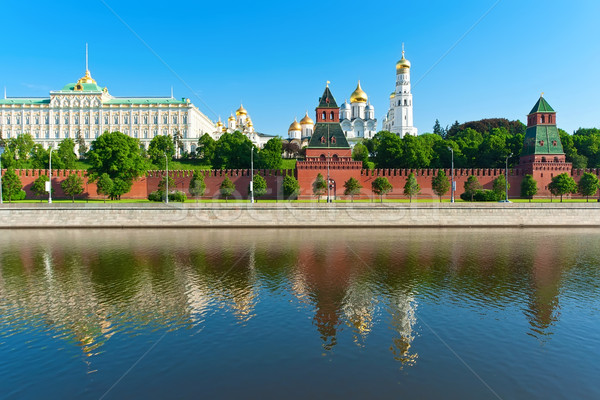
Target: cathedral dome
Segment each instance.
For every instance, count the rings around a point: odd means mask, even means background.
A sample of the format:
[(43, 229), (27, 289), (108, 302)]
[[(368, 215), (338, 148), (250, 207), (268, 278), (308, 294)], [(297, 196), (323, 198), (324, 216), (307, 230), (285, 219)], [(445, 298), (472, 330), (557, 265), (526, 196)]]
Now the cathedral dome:
[(390, 99), (396, 98), (395, 97), (395, 92), (392, 92), (390, 95)]
[(235, 121), (235, 117), (232, 115), (227, 119), (230, 121)]
[(351, 109), (351, 106), (346, 102), (348, 101), (345, 101), (340, 108), (342, 109), (349, 110)]
[(401, 60), (398, 61), (396, 65), (396, 69), (397, 73), (404, 69), (410, 69), (411, 65), (410, 61), (406, 60), (404, 55), (404, 51), (403, 50)]
[(306, 113), (305, 117), (301, 119), (300, 124), (304, 125), (307, 124), (314, 125), (314, 121), (308, 116), (308, 113)]
[(243, 105), (240, 105), (240, 107), (237, 111), (236, 109), (236, 115), (247, 115), (247, 111), (243, 108)]
[(351, 103), (362, 102), (367, 102), (368, 98), (367, 94), (362, 90), (359, 80), (356, 90), (352, 93), (351, 98)]
[(293, 131), (301, 131), (301, 127), (300, 123), (298, 123), (296, 119), (295, 119), (293, 123), (290, 126), (288, 130), (288, 132)]
[(366, 107), (366, 110), (374, 110), (374, 106), (372, 104), (368, 104)]

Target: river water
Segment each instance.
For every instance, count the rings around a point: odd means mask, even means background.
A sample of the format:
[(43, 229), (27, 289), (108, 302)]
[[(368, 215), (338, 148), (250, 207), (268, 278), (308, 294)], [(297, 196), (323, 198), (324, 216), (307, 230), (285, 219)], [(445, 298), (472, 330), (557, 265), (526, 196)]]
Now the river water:
[(599, 230), (529, 229), (466, 230), (450, 229), (400, 230), (390, 229), (268, 230), (3, 230), (0, 245), (0, 399), (47, 398), (116, 399), (125, 398), (391, 398), (498, 399), (600, 399), (600, 234)]

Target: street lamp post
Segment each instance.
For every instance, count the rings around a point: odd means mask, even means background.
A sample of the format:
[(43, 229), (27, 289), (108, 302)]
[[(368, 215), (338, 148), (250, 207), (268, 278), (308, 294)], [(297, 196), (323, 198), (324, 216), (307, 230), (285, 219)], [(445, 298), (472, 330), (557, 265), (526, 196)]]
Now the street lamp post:
[(48, 199), (48, 203), (51, 204), (52, 202), (52, 166), (51, 161), (53, 149), (52, 148), (52, 143), (49, 147), (49, 188), (48, 192), (49, 196)]
[(327, 203), (331, 203), (330, 194), (330, 186), (331, 188), (329, 161), (330, 163), (330, 153), (328, 153), (327, 158)]
[(508, 198), (508, 159), (513, 156), (513, 153), (511, 153), (506, 157), (505, 182), (505, 198), (507, 202), (509, 201)]
[(251, 148), (251, 172), (250, 191), (250, 196), (251, 204), (255, 203), (254, 202), (253, 189), (253, 149), (253, 145)]
[(166, 152), (165, 151), (166, 167), (166, 186), (165, 190), (166, 192), (166, 196), (165, 203), (168, 204), (169, 202), (168, 195), (169, 197), (169, 180), (168, 161), (168, 157)]
[(2, 195), (3, 197), (2, 190), (2, 172), (1, 161), (1, 157), (5, 150), (3, 146), (0, 146), (0, 204), (4, 204), (3, 203)]
[(451, 153), (451, 203), (454, 203), (455, 199), (455, 190), (454, 173), (453, 154), (453, 149), (450, 147), (448, 147), (448, 151), (449, 149)]

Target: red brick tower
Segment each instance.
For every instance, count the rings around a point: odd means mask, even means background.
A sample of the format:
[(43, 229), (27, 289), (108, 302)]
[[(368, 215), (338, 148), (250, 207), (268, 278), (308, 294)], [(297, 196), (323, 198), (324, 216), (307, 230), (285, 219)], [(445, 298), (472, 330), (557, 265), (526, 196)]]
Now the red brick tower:
[(300, 197), (307, 198), (312, 196), (312, 184), (320, 172), (326, 180), (329, 175), (330, 183), (330, 193), (334, 198), (344, 192), (339, 190), (345, 181), (360, 174), (362, 167), (362, 162), (352, 160), (352, 151), (339, 122), (339, 108), (327, 84), (323, 94), (319, 99), (319, 104), (316, 109), (316, 124), (308, 146), (306, 150), (306, 160), (297, 163), (297, 172), (301, 190)]

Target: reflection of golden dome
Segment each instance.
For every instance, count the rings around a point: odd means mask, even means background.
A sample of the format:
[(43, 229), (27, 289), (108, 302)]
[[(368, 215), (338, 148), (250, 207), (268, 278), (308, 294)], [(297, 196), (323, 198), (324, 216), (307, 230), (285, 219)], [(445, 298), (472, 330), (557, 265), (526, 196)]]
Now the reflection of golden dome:
[(240, 105), (240, 107), (237, 111), (236, 109), (236, 114), (237, 116), (242, 115), (247, 115), (247, 111), (243, 108), (243, 105)]
[(395, 98), (395, 92), (392, 92), (390, 96), (390, 100), (391, 99)]
[(307, 124), (314, 125), (314, 121), (309, 117), (307, 111), (305, 117), (301, 119), (300, 124), (305, 125), (303, 124)]
[(360, 81), (359, 81), (356, 89), (352, 94), (350, 98), (351, 99), (351, 103), (362, 102), (366, 103), (368, 99), (368, 98), (367, 94), (363, 91), (360, 85)]
[(400, 70), (405, 69), (410, 69), (411, 65), (410, 61), (406, 60), (404, 56), (404, 50), (402, 53), (402, 59), (397, 62), (396, 66), (397, 74)]
[(85, 76), (79, 79), (78, 83), (91, 83), (96, 84), (96, 81), (92, 78), (90, 73), (88, 69), (87, 71), (86, 69)]
[(297, 122), (296, 118), (293, 123), (290, 126), (288, 130), (288, 132), (293, 131), (300, 131), (301, 129), (301, 125)]

